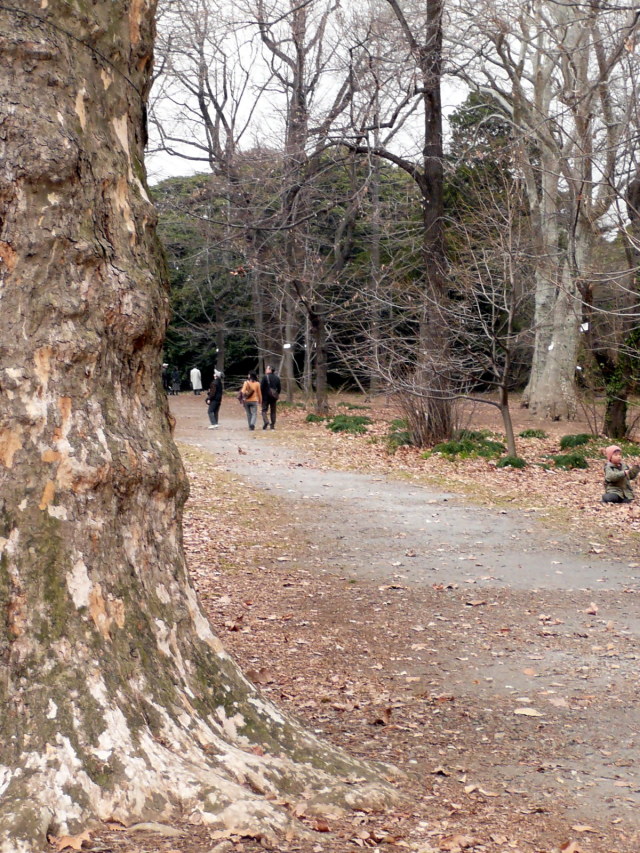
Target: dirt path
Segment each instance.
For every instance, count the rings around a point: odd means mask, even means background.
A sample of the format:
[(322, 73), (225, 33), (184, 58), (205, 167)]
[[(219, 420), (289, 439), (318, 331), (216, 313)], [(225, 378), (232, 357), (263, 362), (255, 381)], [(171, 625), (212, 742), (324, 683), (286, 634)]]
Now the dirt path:
[[(442, 776), (458, 776), (462, 798), (482, 794), (483, 808), (517, 820), (539, 820), (580, 833), (578, 850), (635, 853), (640, 849), (640, 780), (636, 763), (640, 723), (637, 698), (638, 636), (640, 629), (637, 608), (640, 569), (636, 563), (604, 560), (589, 551), (588, 533), (582, 547), (540, 524), (534, 512), (498, 511), (471, 505), (453, 493), (439, 492), (385, 477), (332, 470), (287, 445), (287, 425), (283, 422), (275, 432), (249, 432), (240, 407), (225, 399), (221, 429), (208, 431), (203, 397), (171, 398), (178, 440), (213, 453), (220, 468), (235, 474), (259, 491), (275, 494), (305, 538), (316, 565), (320, 560), (323, 573), (344, 583), (363, 583), (370, 593), (338, 593), (335, 601), (327, 590), (327, 605), (334, 608), (332, 619), (362, 623), (363, 638), (390, 680), (408, 684), (426, 681), (430, 691), (431, 735), (451, 761), (440, 761)], [(344, 596), (344, 613), (336, 604)]]

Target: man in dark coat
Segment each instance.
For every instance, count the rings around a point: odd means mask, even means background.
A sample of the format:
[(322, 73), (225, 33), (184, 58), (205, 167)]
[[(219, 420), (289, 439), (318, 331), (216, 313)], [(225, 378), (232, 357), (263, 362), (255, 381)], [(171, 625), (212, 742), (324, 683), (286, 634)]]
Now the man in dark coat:
[(280, 379), (271, 365), (267, 365), (265, 374), (261, 381), (262, 407), (263, 430), (269, 428), (274, 429), (276, 421), (276, 410), (277, 404), (281, 391), (281, 384)]
[(209, 388), (207, 396), (205, 401), (208, 406), (208, 414), (210, 422), (209, 429), (214, 429), (218, 428), (218, 415), (221, 403), (223, 392), (223, 387), (222, 374), (219, 370), (214, 370), (214, 377)]

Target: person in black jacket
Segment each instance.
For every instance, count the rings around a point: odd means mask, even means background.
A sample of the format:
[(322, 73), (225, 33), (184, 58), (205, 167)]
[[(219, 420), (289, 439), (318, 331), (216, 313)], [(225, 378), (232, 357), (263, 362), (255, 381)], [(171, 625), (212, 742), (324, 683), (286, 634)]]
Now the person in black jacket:
[(262, 405), (261, 410), (263, 422), (263, 431), (270, 427), (273, 431), (276, 421), (276, 407), (281, 391), (281, 384), (280, 379), (271, 366), (267, 364), (265, 374), (261, 381), (261, 385)]
[(220, 371), (214, 369), (214, 377), (210, 385), (207, 396), (205, 401), (208, 406), (208, 414), (210, 422), (209, 430), (218, 428), (218, 415), (221, 403), (223, 391), (223, 377)]

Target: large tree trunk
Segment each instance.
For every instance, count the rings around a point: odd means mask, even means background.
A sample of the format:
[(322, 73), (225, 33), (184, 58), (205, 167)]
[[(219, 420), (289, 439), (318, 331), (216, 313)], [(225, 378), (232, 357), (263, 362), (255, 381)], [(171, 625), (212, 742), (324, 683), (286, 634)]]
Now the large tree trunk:
[(627, 436), (627, 428), (626, 421), (628, 402), (626, 395), (623, 396), (624, 392), (618, 396), (607, 396), (603, 429), (605, 435), (618, 439), (625, 439)]
[(443, 0), (426, 0), (427, 23), (425, 43), (419, 53), (423, 82), (424, 128), (423, 157), (423, 174), (418, 182), (422, 198), (424, 275), (425, 283), (424, 305), (420, 327), (419, 351), (417, 355), (416, 381), (422, 392), (421, 407), (426, 417), (421, 430), (420, 444), (432, 444), (450, 438), (453, 430), (453, 390), (450, 378), (450, 344), (448, 327), (442, 310), (448, 299), (446, 278), (443, 221), (444, 206), (443, 147), (441, 87), (442, 65), (442, 26)]
[(229, 659), (204, 618), (186, 574), (181, 541), (181, 509), (186, 493), (185, 478), (169, 432), (166, 401), (160, 382), (160, 354), (168, 307), (142, 162), (144, 103), (152, 60), (153, 1), (112, 0), (69, 6), (67, 0), (22, 0), (22, 12), (0, 9), (2, 145), (0, 180), (0, 324), (0, 495), (0, 662), (0, 852), (43, 850), (46, 835), (84, 829), (92, 819), (116, 818), (123, 821), (191, 814), (216, 826), (269, 834), (291, 821), (285, 806), (303, 789), (323, 790), (305, 805), (309, 812), (327, 799), (347, 805), (381, 804), (390, 794), (383, 784), (345, 784), (344, 777), (379, 778), (372, 770), (321, 743), (262, 699)]
[(562, 241), (558, 223), (561, 218), (559, 203), (559, 181), (560, 167), (558, 159), (552, 152), (547, 151), (543, 153), (539, 178), (540, 188), (529, 162), (523, 162), (531, 214), (535, 244), (535, 286), (534, 345), (530, 377), (521, 402), (537, 416), (554, 420), (570, 420), (576, 417), (577, 402), (574, 382), (581, 315), (581, 299), (565, 249), (559, 248)]
[[(536, 313), (536, 351), (540, 359), (534, 359), (529, 385), (525, 397), (533, 414), (552, 420), (572, 420), (576, 418), (577, 404), (574, 379), (578, 351), (581, 301), (579, 291), (565, 263), (560, 272), (562, 280), (560, 285), (549, 295), (549, 301), (545, 307), (545, 312)], [(540, 291), (536, 295), (536, 309), (539, 305)]]

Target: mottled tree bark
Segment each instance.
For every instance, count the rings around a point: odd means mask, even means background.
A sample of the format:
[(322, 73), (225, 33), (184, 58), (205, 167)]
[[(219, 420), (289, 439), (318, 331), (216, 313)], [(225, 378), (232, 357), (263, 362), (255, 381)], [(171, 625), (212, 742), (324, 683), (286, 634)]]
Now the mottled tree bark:
[(181, 510), (186, 494), (185, 477), (169, 432), (166, 399), (160, 383), (160, 351), (167, 318), (167, 295), (143, 168), (144, 106), (152, 59), (154, 0), (21, 1), (21, 12), (0, 8), (0, 325), (0, 852), (41, 851), (47, 833), (74, 832), (99, 819), (169, 818), (174, 812), (242, 832), (275, 833), (290, 823), (286, 803), (297, 801), (301, 790), (323, 791), (305, 801), (308, 812), (326, 799), (342, 806), (380, 805), (392, 795), (384, 784), (347, 784), (352, 773), (373, 782), (379, 774), (320, 742), (282, 715), (245, 680), (214, 637), (189, 584), (182, 553)]

